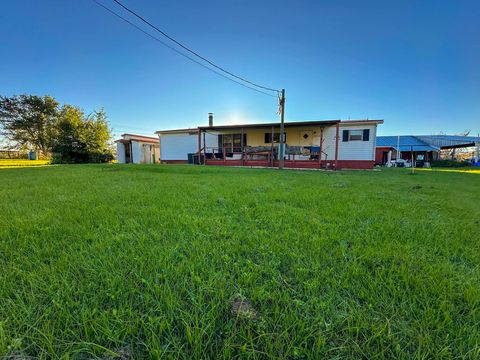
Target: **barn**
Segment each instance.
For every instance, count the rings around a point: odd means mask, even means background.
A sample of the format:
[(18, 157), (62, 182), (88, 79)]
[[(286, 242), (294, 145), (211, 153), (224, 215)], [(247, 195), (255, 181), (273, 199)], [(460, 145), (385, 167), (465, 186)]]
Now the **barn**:
[[(235, 125), (213, 125), (213, 117), (210, 117), (209, 126), (201, 126), (197, 128), (166, 130), (157, 131), (159, 138), (161, 159), (161, 163), (192, 163), (209, 165), (278, 167), (280, 156), (279, 149), (280, 127), (278, 122), (272, 123), (245, 124)], [(371, 169), (375, 163), (375, 150), (377, 127), (384, 120), (320, 120), (310, 121), (286, 122), (284, 129), (285, 147), (284, 151), (285, 167), (294, 168), (366, 169)]]

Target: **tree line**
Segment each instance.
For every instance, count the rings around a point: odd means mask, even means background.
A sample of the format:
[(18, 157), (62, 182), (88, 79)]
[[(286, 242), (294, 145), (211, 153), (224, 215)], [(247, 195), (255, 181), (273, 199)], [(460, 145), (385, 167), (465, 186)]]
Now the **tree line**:
[(14, 148), (24, 150), (32, 150), (51, 158), (53, 162), (62, 163), (108, 162), (114, 159), (111, 144), (111, 133), (105, 111), (101, 109), (90, 114), (85, 114), (83, 110), (76, 106), (65, 104), (61, 105), (57, 100), (50, 96), (24, 95), (15, 95), (10, 97), (0, 96), (0, 133)]

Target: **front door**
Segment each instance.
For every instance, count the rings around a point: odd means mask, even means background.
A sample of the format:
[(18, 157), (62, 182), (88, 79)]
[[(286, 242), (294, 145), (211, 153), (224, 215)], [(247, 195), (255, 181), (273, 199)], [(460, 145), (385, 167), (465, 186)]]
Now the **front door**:
[(313, 131), (311, 130), (301, 130), (300, 133), (300, 146), (312, 146), (313, 142)]
[(129, 142), (124, 144), (125, 154), (125, 163), (131, 163), (131, 143)]
[(389, 151), (384, 151), (382, 154), (382, 165), (383, 165), (387, 164), (388, 160), (388, 157)]

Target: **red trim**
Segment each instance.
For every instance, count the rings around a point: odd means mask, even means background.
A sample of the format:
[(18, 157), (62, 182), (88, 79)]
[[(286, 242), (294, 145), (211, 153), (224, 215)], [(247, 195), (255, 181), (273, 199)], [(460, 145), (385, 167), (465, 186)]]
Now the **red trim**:
[(338, 169), (338, 153), (339, 135), (339, 125), (337, 122), (336, 127), (336, 137), (335, 154), (335, 160), (334, 158), (335, 164), (335, 169)]
[(204, 130), (203, 135), (203, 151), (204, 159), (206, 159), (206, 133)]
[(320, 165), (321, 163), (322, 154), (323, 140), (323, 127), (321, 127), (320, 130), (320, 137), (319, 152), (318, 156), (319, 162)]
[(198, 154), (197, 152), (198, 158), (198, 164), (200, 164), (201, 160), (201, 131), (199, 127), (198, 132)]
[[(302, 168), (317, 169), (320, 167), (329, 167), (331, 168), (334, 163), (333, 161), (328, 161), (322, 160), (320, 165), (318, 161), (308, 160), (285, 160), (285, 168)], [(375, 161), (365, 160), (337, 160), (337, 169), (371, 169), (374, 167)], [(242, 166), (242, 160), (239, 159), (235, 160), (218, 160), (206, 159), (206, 165), (227, 166)], [(250, 167), (250, 166), (263, 167), (271, 167), (271, 161), (267, 160), (244, 160), (243, 166)], [(275, 160), (273, 166), (278, 168), (278, 160)]]
[(390, 147), (376, 147), (375, 154), (375, 160), (377, 164), (382, 164), (383, 166), (383, 153), (392, 149), (394, 148)]
[(375, 162), (374, 160), (338, 160), (338, 168), (341, 169), (373, 169)]
[(125, 133), (121, 135), (122, 137), (127, 136), (131, 137), (130, 138), (129, 140), (134, 140), (147, 142), (151, 142), (158, 143), (159, 141), (159, 139), (154, 137), (150, 137), (141, 135), (132, 134), (128, 133)]
[(188, 160), (161, 160), (161, 163), (164, 164), (187, 164), (188, 162)]
[(344, 124), (362, 123), (370, 123), (383, 124), (384, 122), (384, 120), (383, 119), (375, 120), (364, 120), (358, 119), (360, 120), (343, 120), (339, 123)]

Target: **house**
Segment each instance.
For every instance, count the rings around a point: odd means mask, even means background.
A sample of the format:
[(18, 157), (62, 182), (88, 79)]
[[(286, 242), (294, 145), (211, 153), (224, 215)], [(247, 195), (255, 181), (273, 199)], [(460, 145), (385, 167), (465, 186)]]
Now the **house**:
[[(159, 135), (161, 163), (192, 163), (208, 165), (246, 166), (278, 167), (280, 156), (279, 152), (280, 126), (279, 122), (269, 123), (230, 125), (213, 125), (213, 115), (209, 113), (209, 126), (201, 126), (197, 128), (169, 130), (163, 130), (155, 132)], [(296, 168), (370, 169), (375, 165), (375, 148), (377, 127), (384, 120), (355, 120), (351, 121), (331, 120), (311, 121), (286, 122), (284, 127), (285, 145), (284, 153), (285, 167)]]
[(160, 161), (159, 142), (158, 138), (132, 134), (121, 134), (122, 138), (115, 141), (117, 148), (117, 159), (118, 163), (132, 163), (141, 164), (139, 163), (147, 164), (156, 163)]
[(421, 165), (426, 162), (434, 161), (443, 157), (447, 154), (449, 158), (455, 158), (459, 151), (472, 150), (467, 152), (468, 157), (474, 159), (480, 158), (480, 137), (463, 136), (453, 135), (409, 135), (405, 136), (378, 136), (377, 139), (375, 160), (377, 165), (387, 165), (391, 164), (393, 160), (401, 159), (411, 161), (412, 158)]

